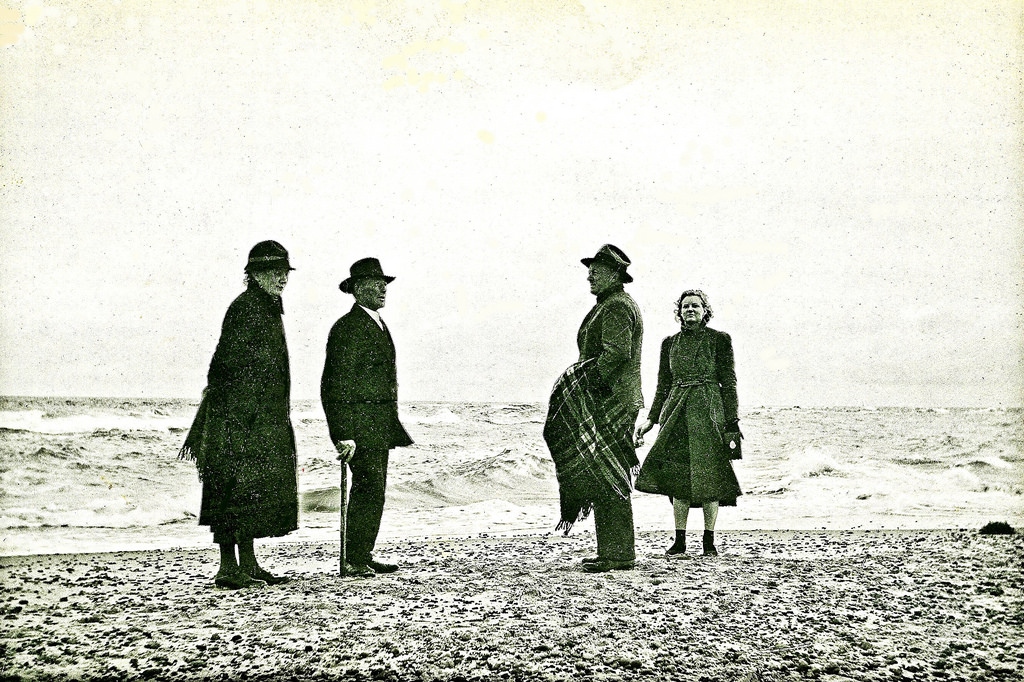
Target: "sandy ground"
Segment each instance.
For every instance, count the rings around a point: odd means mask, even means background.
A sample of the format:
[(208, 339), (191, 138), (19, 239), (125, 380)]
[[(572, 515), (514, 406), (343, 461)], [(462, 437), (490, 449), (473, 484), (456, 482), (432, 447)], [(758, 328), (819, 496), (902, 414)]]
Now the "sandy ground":
[[(270, 542), (256, 545), (265, 567), (297, 578), (286, 585), (230, 591), (213, 587), (215, 549), (0, 558), (0, 679), (423, 680), (877, 680), (1019, 680), (1024, 674), (1024, 536), (982, 536), (973, 531), (909, 531), (718, 532), (719, 558), (665, 559), (668, 533), (640, 533), (637, 570), (594, 575), (583, 573), (578, 560), (593, 553), (593, 534), (392, 541), (378, 547), (379, 556), (402, 562), (401, 572), (367, 579), (337, 577), (337, 543)], [(699, 532), (690, 533), (691, 553), (699, 546)]]

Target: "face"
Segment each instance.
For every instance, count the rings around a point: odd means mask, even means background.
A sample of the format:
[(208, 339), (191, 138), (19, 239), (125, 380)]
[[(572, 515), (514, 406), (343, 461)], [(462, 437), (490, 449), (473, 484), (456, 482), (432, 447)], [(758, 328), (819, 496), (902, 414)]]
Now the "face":
[(280, 296), (288, 281), (289, 274), (289, 270), (284, 268), (275, 268), (275, 269), (252, 272), (251, 275), (256, 281), (262, 289), (272, 296)]
[(682, 300), (680, 307), (680, 311), (683, 324), (691, 327), (699, 325), (703, 319), (706, 311), (699, 296), (688, 296)]
[(362, 306), (371, 310), (378, 310), (385, 305), (387, 282), (381, 278), (364, 278), (356, 281), (354, 285), (354, 295), (357, 302)]
[(591, 293), (596, 296), (613, 287), (621, 283), (617, 271), (611, 267), (603, 263), (597, 262), (592, 262), (588, 268), (588, 279)]

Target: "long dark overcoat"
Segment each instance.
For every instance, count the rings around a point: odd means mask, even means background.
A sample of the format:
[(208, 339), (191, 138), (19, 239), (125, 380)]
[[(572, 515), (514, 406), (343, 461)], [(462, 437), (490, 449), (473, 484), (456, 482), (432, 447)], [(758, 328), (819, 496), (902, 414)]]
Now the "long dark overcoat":
[(717, 501), (724, 505), (734, 505), (741, 492), (723, 441), (727, 426), (737, 420), (738, 404), (732, 343), (728, 334), (706, 327), (702, 327), (694, 332), (682, 331), (663, 340), (661, 348), (657, 390), (649, 415), (649, 420), (662, 426), (641, 469), (636, 489), (690, 501), (690, 507), (698, 507), (707, 502)]
[(590, 310), (581, 325), (577, 335), (580, 362), (590, 359), (596, 359), (596, 382), (599, 392), (608, 392), (615, 401), (624, 407), (639, 410), (643, 405), (640, 368), (643, 333), (643, 324), (639, 308), (633, 298), (618, 286), (598, 296), (596, 305)]
[(336, 322), (329, 334), (321, 386), (321, 399), (332, 441), (354, 440), (358, 449), (384, 450), (411, 445), (413, 441), (399, 421), (397, 402), (397, 373), (395, 345), (386, 327), (382, 329), (360, 305), (354, 304), (351, 310)]
[[(589, 387), (595, 398), (598, 409), (621, 416), (605, 436), (619, 441), (613, 450), (621, 456), (620, 466), (624, 471), (635, 473), (639, 464), (633, 443), (632, 432), (639, 409), (643, 406), (640, 369), (643, 334), (642, 316), (634, 299), (619, 286), (604, 292), (597, 297), (596, 305), (587, 313), (576, 335), (580, 362), (593, 360), (593, 370), (587, 371)], [(626, 480), (624, 488), (629, 489), (632, 483)]]
[(203, 484), (199, 524), (210, 526), (216, 542), (229, 541), (233, 537), (252, 538), (281, 536), (298, 528), (297, 470), (295, 439), (290, 417), (290, 373), (280, 299), (269, 295), (254, 282), (229, 305), (208, 374), (208, 386), (184, 450), (192, 449)]

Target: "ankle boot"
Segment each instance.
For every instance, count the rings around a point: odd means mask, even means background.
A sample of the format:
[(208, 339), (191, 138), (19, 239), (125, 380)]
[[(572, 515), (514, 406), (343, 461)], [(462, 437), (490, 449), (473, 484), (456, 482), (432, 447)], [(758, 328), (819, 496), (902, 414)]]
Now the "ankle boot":
[(714, 531), (705, 530), (703, 534), (703, 554), (706, 556), (717, 556), (718, 552), (714, 544)]
[(677, 529), (675, 532), (675, 537), (674, 544), (666, 550), (666, 555), (685, 555), (686, 549), (685, 530), (681, 530)]

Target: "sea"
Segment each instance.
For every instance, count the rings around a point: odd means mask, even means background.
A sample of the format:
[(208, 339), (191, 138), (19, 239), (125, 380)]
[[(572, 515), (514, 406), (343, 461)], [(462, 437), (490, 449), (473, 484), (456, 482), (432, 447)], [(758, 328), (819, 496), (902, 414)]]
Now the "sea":
[[(734, 464), (744, 494), (735, 506), (721, 509), (717, 530), (791, 529), (808, 530), (978, 528), (993, 520), (1024, 527), (1024, 410), (1016, 408), (798, 407), (757, 407), (742, 412), (743, 458)], [(201, 486), (193, 463), (177, 458), (199, 402), (152, 399), (0, 397), (0, 555), (210, 547), (211, 535), (197, 523)], [(413, 402), (400, 405), (400, 416), (416, 444), (392, 451), (380, 543), (398, 539), (552, 533), (558, 520), (557, 485), (551, 460), (541, 436), (547, 405), (514, 403)], [(340, 531), (341, 472), (318, 401), (293, 401), (292, 413), (299, 460), (300, 530), (274, 542), (338, 540)], [(667, 538), (673, 527), (672, 507), (665, 496), (634, 494), (635, 523), (639, 530), (665, 529)], [(572, 532), (593, 532), (592, 518), (576, 524)], [(694, 509), (689, 526), (699, 532), (703, 517)], [(638, 451), (642, 460), (650, 445)]]

